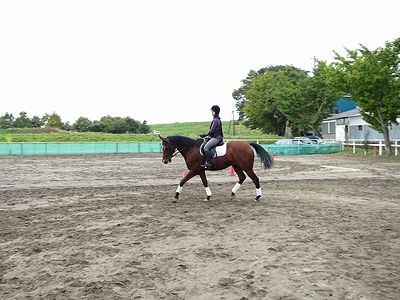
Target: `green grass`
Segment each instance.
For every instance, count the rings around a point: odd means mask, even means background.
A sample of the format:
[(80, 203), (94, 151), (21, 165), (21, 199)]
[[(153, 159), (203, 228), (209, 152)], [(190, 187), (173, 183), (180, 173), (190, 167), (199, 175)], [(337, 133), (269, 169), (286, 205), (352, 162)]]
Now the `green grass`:
[[(151, 129), (158, 130), (162, 136), (180, 135), (187, 136), (193, 138), (197, 138), (199, 134), (206, 132), (209, 128), (210, 122), (190, 122), (188, 123), (183, 123), (161, 124), (150, 125)], [(229, 126), (229, 122), (224, 122), (223, 124), (224, 140), (242, 139), (254, 141), (259, 140), (268, 140), (272, 139), (276, 140), (281, 137), (274, 135), (263, 134), (260, 130), (252, 130), (246, 127), (242, 124), (236, 122), (235, 127), (235, 135), (234, 137), (232, 128), (231, 127), (228, 133)]]
[[(0, 129), (0, 142), (144, 142), (159, 141), (158, 135), (149, 134), (120, 134), (98, 133), (75, 133), (52, 128), (48, 128), (28, 129)], [(191, 122), (183, 123), (161, 124), (150, 125), (151, 130), (158, 130), (162, 136), (181, 135), (193, 138), (197, 138), (199, 134), (206, 132), (209, 127), (209, 122)], [(223, 127), (225, 140), (242, 139), (253, 141), (259, 140), (261, 142), (273, 142), (271, 139), (277, 140), (278, 136), (262, 134), (259, 130), (251, 130), (240, 124), (235, 125), (235, 136), (232, 135), (232, 128), (229, 135), (228, 133), (229, 122), (224, 122)]]

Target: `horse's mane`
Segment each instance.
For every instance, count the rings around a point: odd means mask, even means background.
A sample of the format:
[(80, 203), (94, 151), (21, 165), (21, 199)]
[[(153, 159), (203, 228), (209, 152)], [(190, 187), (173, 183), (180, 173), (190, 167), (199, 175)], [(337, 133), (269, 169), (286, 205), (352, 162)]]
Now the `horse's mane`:
[(201, 139), (197, 140), (192, 139), (188, 137), (177, 135), (175, 136), (168, 136), (167, 139), (172, 142), (176, 144), (182, 144), (186, 146), (201, 145), (202, 141)]

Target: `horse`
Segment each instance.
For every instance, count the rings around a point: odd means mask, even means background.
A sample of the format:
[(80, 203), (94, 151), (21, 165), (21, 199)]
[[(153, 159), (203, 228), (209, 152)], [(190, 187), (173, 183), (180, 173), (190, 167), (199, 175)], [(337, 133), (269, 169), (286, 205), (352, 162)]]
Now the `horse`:
[[(269, 153), (264, 148), (258, 144), (241, 141), (229, 141), (226, 146), (226, 155), (212, 158), (212, 167), (211, 171), (221, 170), (232, 166), (238, 176), (239, 180), (233, 187), (231, 193), (231, 197), (234, 198), (237, 192), (246, 178), (245, 172), (251, 178), (256, 188), (256, 194), (255, 201), (258, 203), (262, 195), (259, 179), (253, 170), (254, 154), (252, 147), (261, 158), (264, 169), (270, 169), (273, 165), (273, 160)], [(165, 138), (159, 135), (162, 142), (162, 162), (165, 164), (171, 163), (173, 157), (179, 153), (184, 157), (189, 172), (182, 178), (179, 184), (174, 197), (173, 202), (177, 202), (182, 191), (185, 183), (196, 175), (200, 176), (206, 192), (206, 197), (203, 201), (210, 201), (212, 194), (207, 179), (205, 170), (201, 165), (204, 159), (201, 153), (200, 149), (204, 141), (203, 139), (199, 139), (195, 140), (188, 137), (178, 135), (174, 136), (169, 136)]]

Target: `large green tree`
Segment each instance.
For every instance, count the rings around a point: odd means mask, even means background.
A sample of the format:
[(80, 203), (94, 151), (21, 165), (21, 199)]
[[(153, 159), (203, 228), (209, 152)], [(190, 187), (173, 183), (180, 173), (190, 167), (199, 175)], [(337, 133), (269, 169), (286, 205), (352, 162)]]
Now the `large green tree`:
[(279, 87), (285, 84), (286, 80), (278, 75), (276, 72), (268, 72), (254, 78), (244, 92), (245, 98), (243, 109), (242, 111), (245, 117), (245, 124), (252, 128), (258, 128), (265, 132), (281, 135), (285, 134), (286, 118), (278, 108), (277, 99)]
[(297, 82), (292, 80), (292, 84), (281, 87), (279, 92), (281, 95), (277, 98), (279, 110), (283, 113), (295, 130), (300, 133), (311, 129), (315, 134), (319, 129), (323, 120), (332, 110), (337, 100), (340, 96), (339, 92), (335, 90), (330, 81), (330, 76), (332, 67), (322, 61), (318, 61), (311, 74), (297, 79)]
[(14, 123), (14, 127), (17, 128), (30, 128), (32, 127), (32, 123), (28, 116), (26, 112), (22, 111), (23, 112), (20, 112), (18, 117), (15, 119)]
[(262, 129), (265, 132), (270, 132), (288, 136), (312, 129), (314, 132), (318, 130), (322, 120), (329, 112), (338, 97), (331, 87), (327, 79), (328, 70), (329, 66), (324, 62), (319, 61), (311, 76), (305, 71), (293, 66), (273, 66), (259, 70), (258, 72), (251, 71), (246, 79), (242, 81), (242, 86), (233, 92), (233, 96), (236, 101), (237, 108), (241, 116), (250, 127)]
[(400, 115), (400, 38), (390, 42), (386, 42), (384, 47), (380, 47), (372, 51), (366, 47), (361, 45), (359, 49), (353, 50), (346, 49), (348, 55), (342, 56), (337, 53), (333, 65), (335, 68), (336, 83), (343, 92), (350, 92), (353, 98), (361, 109), (361, 113), (366, 121), (375, 129), (383, 133), (385, 143), (385, 147), (390, 154), (392, 151), (389, 133), (389, 129), (392, 124), (397, 124), (397, 119)]

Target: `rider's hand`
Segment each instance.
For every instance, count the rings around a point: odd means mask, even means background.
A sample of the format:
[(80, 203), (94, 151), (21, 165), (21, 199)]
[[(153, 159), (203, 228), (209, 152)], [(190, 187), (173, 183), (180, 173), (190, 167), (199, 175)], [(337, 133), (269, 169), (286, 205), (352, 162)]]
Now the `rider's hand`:
[(206, 134), (203, 133), (203, 134), (198, 135), (202, 138), (206, 137)]

